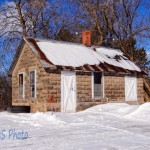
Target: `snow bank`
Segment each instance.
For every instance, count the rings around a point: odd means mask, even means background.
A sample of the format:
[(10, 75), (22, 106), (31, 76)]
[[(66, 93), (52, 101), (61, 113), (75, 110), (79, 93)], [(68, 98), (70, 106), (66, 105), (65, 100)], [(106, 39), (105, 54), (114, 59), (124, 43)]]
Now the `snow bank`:
[(65, 122), (59, 119), (56, 115), (57, 114), (55, 114), (52, 112), (46, 112), (44, 113), (40, 112), (36, 112), (38, 113), (34, 113), (29, 116), (30, 119), (33, 120), (37, 120), (43, 122), (48, 122), (46, 123), (50, 122), (48, 123), (61, 124), (59, 123), (63, 124), (65, 123)]
[(139, 119), (146, 120), (144, 121), (149, 120), (150, 122), (150, 101), (149, 103), (145, 103), (141, 105), (129, 105), (125, 103), (111, 103), (100, 105), (95, 106), (84, 111), (84, 113), (108, 113), (112, 115), (128, 118)]
[[(81, 112), (73, 113), (59, 113), (61, 112), (54, 113), (50, 112), (40, 113), (41, 112), (26, 114), (17, 114), (5, 112), (0, 112), (0, 124), (1, 132), (4, 128), (7, 131), (14, 129), (17, 131), (25, 130), (23, 131), (28, 132), (29, 138), (22, 140), (15, 140), (9, 139), (7, 133), (5, 140), (0, 140), (0, 149), (9, 149), (18, 150), (22, 149), (57, 150), (92, 150), (102, 149), (109, 150), (150, 150), (150, 120), (149, 116), (150, 112), (150, 103), (146, 103), (140, 106), (136, 105), (130, 105), (123, 103), (110, 103), (108, 104), (100, 105), (93, 107)], [(141, 118), (147, 120), (145, 121), (138, 119), (136, 118)]]
[(90, 108), (84, 111), (87, 112), (110, 112), (111, 113), (115, 111), (119, 110), (123, 108), (124, 110), (125, 107), (129, 107), (129, 105), (125, 103), (107, 103), (109, 104), (104, 104), (95, 106)]
[(125, 116), (131, 118), (135, 118), (145, 120), (150, 120), (150, 102), (146, 102), (148, 103), (145, 103), (140, 106), (134, 111), (127, 115)]

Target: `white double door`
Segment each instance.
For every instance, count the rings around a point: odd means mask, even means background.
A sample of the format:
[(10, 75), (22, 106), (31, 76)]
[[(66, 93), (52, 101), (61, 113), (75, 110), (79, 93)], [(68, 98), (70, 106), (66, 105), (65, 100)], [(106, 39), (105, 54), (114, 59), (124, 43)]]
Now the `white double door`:
[(62, 71), (61, 74), (61, 112), (75, 112), (76, 110), (76, 74), (75, 72), (67, 71)]
[(126, 76), (125, 79), (125, 100), (128, 101), (137, 101), (137, 78), (136, 77), (132, 77)]

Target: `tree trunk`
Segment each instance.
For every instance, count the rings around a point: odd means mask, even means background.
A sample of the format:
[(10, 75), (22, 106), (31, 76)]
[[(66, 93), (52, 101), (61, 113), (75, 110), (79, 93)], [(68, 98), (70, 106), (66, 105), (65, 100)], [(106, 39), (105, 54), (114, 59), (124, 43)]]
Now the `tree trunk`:
[(20, 20), (20, 22), (22, 29), (22, 36), (26, 36), (27, 35), (26, 28), (25, 21), (22, 14), (21, 7), (21, 0), (17, 1), (19, 2), (16, 2), (16, 6)]

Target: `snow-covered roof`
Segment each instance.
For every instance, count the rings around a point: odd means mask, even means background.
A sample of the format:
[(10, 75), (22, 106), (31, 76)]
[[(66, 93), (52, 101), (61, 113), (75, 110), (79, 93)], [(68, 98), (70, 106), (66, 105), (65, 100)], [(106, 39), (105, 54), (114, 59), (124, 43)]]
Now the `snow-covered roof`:
[(94, 48), (90, 47), (86, 47), (85, 45), (73, 43), (56, 41), (54, 40), (42, 40), (30, 38), (26, 38), (25, 40), (32, 50), (37, 54), (40, 59), (41, 62), (45, 67), (49, 65), (60, 66), (65, 67), (70, 67), (75, 70), (79, 69), (80, 68), (87, 70), (106, 71), (127, 71), (132, 71), (141, 72), (141, 69), (126, 57), (122, 51), (115, 49), (106, 48), (102, 47)]
[(45, 42), (47, 41), (38, 41), (37, 44), (44, 54), (45, 54), (49, 61), (51, 61), (54, 65), (67, 66), (78, 67), (82, 66), (86, 64), (92, 65), (97, 64), (99, 64), (99, 61), (96, 59), (95, 58), (94, 52), (89, 48), (83, 45), (73, 44), (67, 43), (63, 43), (51, 41)]
[(101, 56), (103, 60), (103, 64), (104, 62), (117, 67), (123, 68), (128, 70), (139, 71), (140, 73), (141, 69), (140, 68), (127, 58), (121, 50), (115, 49), (104, 48), (100, 47), (101, 48), (97, 48), (96, 51), (99, 55), (98, 54), (98, 58)]

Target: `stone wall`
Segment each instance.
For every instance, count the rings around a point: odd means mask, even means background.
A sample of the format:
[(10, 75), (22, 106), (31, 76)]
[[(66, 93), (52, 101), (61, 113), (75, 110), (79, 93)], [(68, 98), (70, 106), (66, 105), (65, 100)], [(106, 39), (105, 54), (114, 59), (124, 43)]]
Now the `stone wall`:
[[(91, 73), (77, 73), (77, 110), (81, 110), (85, 109), (94, 105), (107, 103), (108, 102), (125, 102), (125, 76), (123, 75), (113, 76), (115, 75), (104, 75), (103, 80), (104, 93), (104, 97), (102, 98), (96, 99), (92, 98), (92, 80)], [(140, 104), (144, 102), (144, 96), (143, 91), (144, 93), (143, 86), (143, 78), (137, 78), (137, 97), (138, 101), (131, 102), (127, 102), (127, 103), (132, 104)]]
[(107, 101), (124, 101), (125, 99), (125, 81), (124, 77), (108, 76), (104, 76), (104, 92), (105, 90), (104, 94), (105, 92), (104, 96), (109, 100)]
[(144, 91), (143, 82), (143, 78), (138, 78), (137, 81), (137, 86), (138, 84), (137, 88), (138, 102), (140, 104), (144, 103)]
[(49, 82), (48, 87), (47, 91), (48, 90), (47, 108), (47, 110), (54, 111), (61, 111), (60, 101), (61, 95), (61, 77), (60, 72), (51, 72), (50, 74), (49, 72), (48, 84)]
[[(114, 102), (112, 101), (119, 102), (125, 102), (125, 76), (104, 76), (104, 81), (105, 87), (104, 85), (105, 93), (105, 97), (106, 97), (108, 102)], [(143, 92), (144, 94), (143, 85), (143, 78), (138, 78), (137, 76), (137, 101), (131, 102), (130, 101), (126, 103), (133, 104), (142, 104), (144, 101), (144, 96)]]
[[(13, 72), (12, 77), (12, 105), (17, 106), (31, 106), (31, 112), (41, 111), (45, 111), (49, 109), (50, 109), (50, 98), (53, 94), (54, 99), (54, 103), (58, 103), (58, 100), (60, 103), (60, 94), (59, 96), (60, 90), (60, 75), (58, 74), (50, 73), (50, 74), (46, 72), (38, 60), (33, 53), (29, 48), (27, 45), (25, 45), (22, 51), (21, 55)], [(36, 70), (36, 77), (37, 83), (36, 88), (37, 86), (36, 98), (31, 98), (29, 94), (29, 72), (33, 70)], [(25, 98), (23, 99), (19, 99), (18, 95), (18, 74), (23, 72), (25, 76)], [(57, 104), (56, 107), (53, 103), (54, 106), (53, 109), (60, 109), (60, 104)]]
[(90, 72), (83, 73), (82, 71), (82, 73), (78, 73), (76, 74), (77, 90), (77, 111), (83, 110), (92, 106), (105, 103), (106, 101), (106, 99), (105, 98), (101, 98), (97, 99), (92, 98), (92, 73)]
[(92, 96), (92, 92), (90, 91), (92, 91), (92, 87), (91, 82), (92, 84), (91, 79), (91, 74), (90, 72), (88, 73), (78, 73), (76, 74), (77, 90), (77, 102), (87, 102), (91, 101)]
[[(21, 55), (13, 72), (12, 77), (12, 104), (18, 106), (31, 106), (31, 112), (42, 111), (48, 111), (46, 110), (55, 111), (60, 111), (61, 105), (60, 107), (61, 93), (61, 72), (59, 71), (48, 71), (46, 72), (44, 68), (42, 66), (39, 61), (32, 52), (26, 44), (24, 47)], [(77, 110), (81, 110), (85, 109), (94, 105), (101, 104), (111, 101), (118, 102), (124, 102), (125, 100), (125, 80), (124, 76), (113, 76), (105, 75), (103, 85), (104, 83), (104, 98), (102, 98), (96, 99), (92, 98), (92, 73), (88, 72), (81, 73), (77, 72), (76, 74), (77, 90)], [(37, 74), (36, 73), (37, 87), (37, 93), (36, 98), (30, 98), (29, 93), (29, 72), (33, 70), (36, 70)], [(18, 74), (24, 72), (25, 76), (25, 98), (23, 99), (19, 99), (18, 96)], [(142, 78), (138, 78), (138, 102), (142, 103), (144, 99), (143, 96), (143, 80)]]

